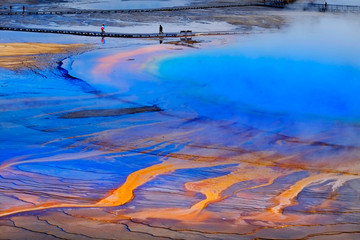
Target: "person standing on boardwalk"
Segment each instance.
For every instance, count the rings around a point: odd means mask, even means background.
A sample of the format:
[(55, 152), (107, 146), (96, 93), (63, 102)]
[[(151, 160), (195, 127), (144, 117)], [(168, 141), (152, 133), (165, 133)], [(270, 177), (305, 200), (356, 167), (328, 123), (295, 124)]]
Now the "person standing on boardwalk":
[(101, 28), (101, 32), (104, 36), (105, 32), (105, 26), (106, 25), (102, 24)]
[(163, 28), (161, 24), (159, 27), (159, 34), (162, 34), (163, 32)]

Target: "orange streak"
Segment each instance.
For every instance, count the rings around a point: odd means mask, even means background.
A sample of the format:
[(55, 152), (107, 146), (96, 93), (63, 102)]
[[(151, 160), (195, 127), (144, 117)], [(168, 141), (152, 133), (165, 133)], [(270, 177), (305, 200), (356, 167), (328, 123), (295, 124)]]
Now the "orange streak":
[(243, 165), (239, 165), (237, 170), (234, 171), (229, 174), (215, 178), (207, 179), (198, 182), (192, 183), (186, 183), (185, 187), (189, 190), (194, 191), (200, 192), (205, 195), (206, 198), (192, 206), (191, 209), (199, 211), (207, 207), (208, 204), (215, 202), (220, 201), (228, 196), (221, 196), (222, 192), (237, 183), (250, 180), (258, 179), (262, 179), (266, 178), (269, 179), (267, 183), (251, 187), (244, 189), (249, 189), (258, 188), (269, 185), (281, 174), (275, 173), (272, 169), (268, 168), (262, 170), (250, 168), (246, 168), (245, 169)]
[(160, 209), (147, 209), (143, 211), (138, 212), (129, 214), (130, 218), (145, 219), (150, 218), (155, 219), (153, 218), (162, 219), (175, 220), (180, 221), (178, 220), (195, 222), (196, 221), (200, 222), (205, 220), (211, 216), (211, 213), (203, 213), (199, 214), (199, 212), (192, 209), (170, 208), (162, 208)]
[(248, 180), (248, 178), (243, 176), (238, 176), (239, 172), (234, 172), (227, 175), (218, 177), (216, 178), (208, 179), (194, 183), (186, 183), (185, 187), (189, 190), (193, 191), (197, 191), (203, 193), (207, 198), (197, 203), (190, 208), (193, 210), (200, 211), (205, 208), (211, 203), (223, 199), (223, 197), (221, 197), (221, 193), (228, 188), (236, 183)]
[[(134, 196), (133, 191), (140, 186), (153, 179), (159, 175), (163, 174), (167, 174), (172, 172), (178, 169), (190, 169), (202, 167), (208, 167), (219, 166), (239, 162), (239, 158), (231, 158), (224, 161), (213, 161), (217, 159), (213, 157), (206, 158), (193, 156), (195, 155), (169, 154), (169, 158), (179, 157), (180, 155), (182, 160), (169, 160), (165, 162), (137, 171), (129, 175), (125, 183), (120, 187), (114, 191), (113, 191), (111, 195), (103, 199), (96, 203), (96, 205), (107, 206), (117, 206), (122, 205), (132, 200)], [(221, 189), (225, 189), (235, 183), (239, 181), (239, 178), (234, 176), (235, 177), (230, 177), (228, 183), (224, 183), (223, 186), (219, 187), (219, 192), (221, 192)], [(264, 153), (244, 154), (244, 156), (253, 159), (251, 160), (270, 153)], [(207, 194), (216, 200), (215, 193), (212, 197), (211, 192)], [(188, 161), (182, 161), (185, 160), (190, 160)]]
[(121, 187), (117, 189), (108, 197), (103, 199), (96, 203), (96, 205), (105, 206), (117, 206), (122, 205), (132, 200), (134, 196), (133, 191), (140, 186), (149, 181), (153, 179), (160, 174), (164, 174), (169, 173), (175, 170), (176, 166), (169, 163), (161, 163), (135, 172), (129, 175), (125, 183)]
[(275, 200), (277, 203), (277, 205), (267, 210), (277, 215), (281, 214), (284, 208), (290, 206), (297, 204), (294, 200), (303, 189), (308, 186), (314, 183), (321, 182), (327, 180), (332, 179), (337, 176), (334, 174), (320, 174), (316, 175), (310, 176), (301, 180), (297, 182), (288, 189), (276, 197)]
[(0, 212), (0, 217), (7, 216), (19, 213), (29, 212), (42, 210), (58, 208), (63, 208), (70, 207), (68, 208), (75, 207), (88, 207), (90, 208), (95, 206), (92, 204), (85, 205), (77, 204), (68, 204), (50, 203), (44, 203), (42, 204), (34, 207), (20, 208), (21, 207), (16, 208), (12, 208), (8, 210), (1, 213)]
[(16, 166), (16, 165), (32, 163), (47, 162), (69, 161), (73, 160), (82, 159), (86, 159), (92, 157), (96, 157), (105, 154), (104, 152), (98, 151), (92, 151), (92, 152), (72, 153), (58, 154), (60, 155), (54, 156), (41, 158), (31, 159), (32, 160), (13, 161), (0, 165), (0, 170), (2, 170), (12, 166)]
[[(219, 166), (229, 164), (239, 163), (240, 160), (247, 158), (254, 160), (272, 154), (267, 152), (257, 152), (259, 153), (248, 154), (244, 154), (238, 157), (217, 161), (215, 157), (198, 157), (190, 155), (183, 159), (175, 159), (170, 155), (178, 155), (176, 154), (170, 154), (169, 159), (165, 162), (145, 168), (130, 174), (124, 184), (114, 191), (107, 197), (93, 204), (72, 204), (50, 203), (46, 203), (33, 207), (22, 207), (10, 209), (0, 214), (0, 217), (25, 212), (56, 208), (73, 207), (104, 207), (119, 206), (127, 203), (133, 199), (134, 195), (133, 191), (140, 186), (148, 182), (162, 174), (168, 174), (178, 169), (190, 169), (202, 167), (208, 167)], [(220, 184), (218, 188), (213, 195), (209, 194), (207, 189), (203, 191), (209, 196), (210, 201), (213, 200), (218, 199), (219, 194), (225, 189), (237, 182), (244, 179), (235, 175), (240, 173), (239, 170), (236, 174), (218, 178), (223, 180), (228, 179), (224, 183)], [(195, 207), (190, 209), (179, 210), (179, 215), (182, 214), (194, 217), (194, 214), (199, 211), (193, 211), (203, 209), (208, 203), (209, 202), (200, 203), (198, 208)]]

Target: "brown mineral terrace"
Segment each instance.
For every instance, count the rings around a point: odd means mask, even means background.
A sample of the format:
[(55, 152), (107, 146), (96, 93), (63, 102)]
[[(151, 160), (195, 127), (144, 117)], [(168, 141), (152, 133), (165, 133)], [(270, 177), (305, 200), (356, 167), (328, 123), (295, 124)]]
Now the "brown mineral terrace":
[(67, 44), (45, 43), (0, 43), (0, 67), (14, 70), (21, 68), (25, 68), (28, 66), (40, 64), (36, 56), (42, 55), (53, 54), (68, 53), (70, 52), (86, 46), (85, 44)]

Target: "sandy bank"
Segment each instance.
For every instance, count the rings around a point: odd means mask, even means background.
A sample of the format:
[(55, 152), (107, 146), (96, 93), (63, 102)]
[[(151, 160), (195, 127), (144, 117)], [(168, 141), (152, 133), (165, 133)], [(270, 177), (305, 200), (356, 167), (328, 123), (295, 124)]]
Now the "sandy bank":
[[(40, 65), (39, 59), (50, 55), (57, 54), (67, 53), (71, 52), (76, 51), (86, 46), (85, 44), (66, 44), (44, 43), (0, 43), (0, 67), (14, 70), (15, 69), (25, 68), (35, 64)], [(45, 61), (41, 61), (42, 63)]]

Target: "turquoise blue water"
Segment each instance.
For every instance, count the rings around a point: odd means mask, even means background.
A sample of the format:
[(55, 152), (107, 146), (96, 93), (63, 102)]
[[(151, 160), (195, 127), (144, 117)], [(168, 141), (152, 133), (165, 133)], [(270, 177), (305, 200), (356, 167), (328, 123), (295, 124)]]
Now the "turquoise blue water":
[(296, 120), (315, 119), (348, 122), (358, 122), (360, 118), (360, 61), (358, 57), (360, 53), (360, 34), (356, 29), (360, 26), (358, 21), (351, 17), (340, 19), (333, 17), (324, 17), (314, 21), (308, 20), (304, 23), (298, 23), (288, 29), (281, 30), (276, 33), (262, 34), (251, 36), (240, 36), (227, 46), (218, 46), (170, 56), (158, 61), (156, 73), (163, 83), (175, 86), (173, 95), (192, 106), (201, 115), (225, 118), (236, 116), (242, 118), (244, 113), (258, 113), (265, 115), (274, 115), (284, 117), (290, 117)]
[[(122, 216), (138, 217), (145, 213), (144, 224), (175, 230), (174, 226), (187, 230), (192, 237), (200, 233), (220, 232), (220, 237), (289, 238), (295, 233), (306, 238), (323, 227), (319, 236), (332, 234), (326, 228), (336, 226), (338, 234), (349, 233), (349, 225), (359, 225), (357, 189), (358, 164), (360, 144), (359, 104), (360, 78), (360, 46), (359, 21), (345, 21), (335, 18), (277, 31), (275, 33), (231, 36), (232, 43), (226, 46), (216, 44), (229, 36), (195, 37), (200, 43), (191, 48), (171, 44), (166, 38), (159, 49), (158, 40), (110, 39), (101, 47), (67, 59), (61, 68), (52, 67), (13, 71), (0, 69), (0, 189), (1, 213), (19, 214), (19, 224), (26, 222), (27, 215), (33, 219), (39, 214), (41, 221), (53, 220), (62, 230), (71, 216), (84, 216), (79, 223), (86, 234), (90, 235), (99, 222), (102, 228), (114, 229), (114, 219), (127, 226)], [(134, 188), (134, 198), (125, 205), (99, 209), (97, 204), (128, 180)], [(103, 109), (116, 111), (155, 104), (164, 111), (93, 117), (84, 113), (84, 118), (64, 118), (70, 113), (92, 112), (101, 113)], [(214, 186), (214, 197), (219, 191), (219, 198), (209, 203), (202, 215), (197, 215), (195, 224), (189, 216), (190, 207), (203, 201), (210, 190), (209, 186)], [(272, 215), (268, 210), (280, 203), (295, 188), (300, 191), (295, 198), (289, 198), (282, 213)], [(186, 221), (180, 216), (155, 220), (154, 211), (169, 213), (170, 208), (177, 208), (184, 213)], [(8, 39), (20, 42), (38, 40), (35, 35), (5, 33)], [(25, 232), (37, 233), (38, 224), (27, 224)], [(77, 42), (80, 38), (66, 36), (55, 41)], [(87, 211), (82, 207), (85, 203), (95, 207)], [(1, 235), (13, 236), (12, 228)], [(309, 222), (308, 228), (301, 230), (304, 222)], [(55, 208), (43, 211), (42, 205)], [(238, 227), (245, 235), (236, 235)], [(57, 235), (47, 231), (45, 237)], [(41, 42), (55, 38), (42, 37)], [(2, 217), (5, 222), (14, 216)], [(27, 212), (20, 216), (19, 209)], [(153, 166), (147, 171), (138, 171)], [(188, 189), (187, 182), (194, 187)]]
[[(111, 71), (103, 76), (92, 74), (92, 70), (98, 62), (98, 58), (116, 53), (113, 49), (99, 52), (89, 52), (75, 58), (70, 70), (70, 74), (85, 80), (92, 86), (105, 93), (117, 93), (125, 102), (133, 102), (142, 106), (156, 105), (168, 113), (183, 118), (194, 116), (199, 120), (213, 120), (220, 123), (226, 122), (291, 136), (327, 138), (328, 143), (358, 145), (359, 133), (358, 127), (360, 120), (360, 62), (358, 57), (360, 53), (360, 34), (356, 30), (359, 24), (356, 18), (338, 19), (334, 17), (324, 17), (314, 22), (310, 20), (272, 33), (234, 36), (231, 43), (226, 45), (214, 44), (190, 49), (184, 47), (151, 56), (144, 65), (145, 57), (135, 56), (133, 61), (119, 61)], [(146, 67), (133, 68), (131, 64), (139, 64)], [(173, 45), (165, 45), (169, 49), (173, 49)], [(205, 39), (193, 38), (201, 42)], [(126, 52), (125, 48), (118, 52)]]
[[(244, 55), (235, 45), (233, 48), (221, 49), (205, 53), (197, 53), (171, 58), (161, 62), (159, 72), (161, 76), (169, 81), (182, 82), (186, 89), (183, 93), (189, 98), (196, 99), (207, 104), (229, 106), (233, 109), (242, 109), (280, 114), (301, 115), (347, 120), (360, 120), (360, 69), (354, 66), (323, 63), (312, 60), (298, 60), (274, 56), (265, 56), (253, 58)], [(227, 53), (237, 51), (231, 55)]]

